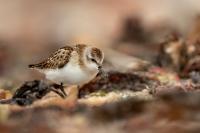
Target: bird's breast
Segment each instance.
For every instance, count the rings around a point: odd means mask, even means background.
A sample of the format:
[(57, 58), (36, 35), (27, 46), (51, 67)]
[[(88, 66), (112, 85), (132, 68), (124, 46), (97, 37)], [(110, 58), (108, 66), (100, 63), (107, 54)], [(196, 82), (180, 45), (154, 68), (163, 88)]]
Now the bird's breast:
[(46, 74), (46, 78), (58, 83), (63, 82), (65, 84), (72, 85), (77, 84), (75, 85), (79, 85), (89, 82), (91, 80), (97, 75), (98, 71), (99, 70), (90, 70), (92, 71), (83, 69), (81, 67), (77, 65), (67, 64), (67, 65), (60, 69), (52, 70), (47, 71)]

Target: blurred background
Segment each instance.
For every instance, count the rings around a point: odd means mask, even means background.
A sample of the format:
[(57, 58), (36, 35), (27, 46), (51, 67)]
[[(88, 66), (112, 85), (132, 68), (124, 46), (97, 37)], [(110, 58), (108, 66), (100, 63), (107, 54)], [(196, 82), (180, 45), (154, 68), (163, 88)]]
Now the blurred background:
[[(186, 38), (190, 37), (196, 28), (197, 19), (200, 12), (200, 0), (184, 0), (180, 1), (168, 0), (117, 0), (119, 1), (111, 0), (57, 0), (17, 0), (13, 1), (9, 0), (0, 0), (0, 78), (2, 82), (14, 81), (15, 82), (19, 82), (43, 77), (36, 72), (32, 71), (27, 68), (28, 64), (38, 62), (45, 58), (53, 51), (65, 45), (73, 45), (79, 43), (94, 45), (103, 49), (108, 49), (116, 51), (123, 54), (139, 57), (139, 58), (153, 62), (158, 52), (158, 43), (162, 42), (168, 34), (175, 33), (180, 35)], [(113, 56), (110, 52), (105, 50), (106, 58)], [(192, 40), (198, 39), (198, 34), (191, 39)], [(129, 64), (122, 64), (125, 66)]]

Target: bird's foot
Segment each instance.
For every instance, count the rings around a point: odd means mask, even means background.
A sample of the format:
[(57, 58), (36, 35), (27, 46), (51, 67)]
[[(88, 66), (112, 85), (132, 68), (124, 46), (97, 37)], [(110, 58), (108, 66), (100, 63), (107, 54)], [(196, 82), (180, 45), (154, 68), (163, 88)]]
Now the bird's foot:
[(66, 97), (67, 96), (66, 92), (65, 92), (63, 83), (61, 83), (60, 87), (61, 85), (60, 89), (61, 91), (65, 96)]
[[(55, 84), (52, 84), (52, 86), (54, 89), (52, 89), (54, 92), (61, 96), (62, 98), (65, 98), (67, 95), (66, 92), (65, 93), (64, 86), (63, 86), (63, 83), (61, 83), (60, 85), (55, 83)], [(60, 90), (59, 92), (58, 90)], [(57, 89), (58, 89), (58, 90)], [(61, 92), (60, 92), (61, 91)]]

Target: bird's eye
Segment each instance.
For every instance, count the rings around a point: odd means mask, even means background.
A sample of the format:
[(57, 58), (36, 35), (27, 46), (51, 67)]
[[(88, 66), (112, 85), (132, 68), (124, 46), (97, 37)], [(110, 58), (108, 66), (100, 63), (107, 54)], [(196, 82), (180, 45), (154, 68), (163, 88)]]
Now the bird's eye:
[(96, 63), (96, 60), (92, 58), (91, 61)]

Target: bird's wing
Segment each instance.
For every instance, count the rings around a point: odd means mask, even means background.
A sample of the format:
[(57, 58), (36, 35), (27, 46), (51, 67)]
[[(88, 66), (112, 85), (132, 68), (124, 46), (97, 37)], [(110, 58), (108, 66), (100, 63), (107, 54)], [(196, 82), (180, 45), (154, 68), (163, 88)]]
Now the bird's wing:
[(73, 48), (69, 46), (64, 46), (66, 47), (63, 47), (54, 52), (51, 56), (40, 63), (36, 64), (33, 64), (29, 65), (29, 68), (46, 69), (52, 69), (61, 68), (65, 66), (65, 63), (66, 65), (69, 61), (71, 53), (73, 50)]

